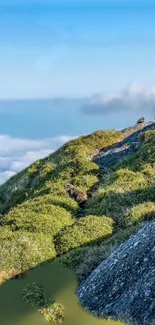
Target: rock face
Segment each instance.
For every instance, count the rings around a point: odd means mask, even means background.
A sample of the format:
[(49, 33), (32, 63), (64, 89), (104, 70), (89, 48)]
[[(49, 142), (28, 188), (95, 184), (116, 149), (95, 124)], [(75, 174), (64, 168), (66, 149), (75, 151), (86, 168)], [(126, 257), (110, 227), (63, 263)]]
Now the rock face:
[(92, 312), (102, 317), (108, 317), (128, 323), (143, 325), (143, 324), (148, 325), (155, 320), (155, 221), (154, 221), (146, 225), (127, 241), (118, 248), (107, 260), (102, 262), (96, 270), (89, 276), (87, 280), (82, 283), (78, 290), (78, 296), (81, 304)]
[(66, 191), (70, 198), (71, 198), (76, 201), (79, 205), (80, 208), (84, 208), (85, 204), (87, 201), (87, 195), (81, 191), (77, 189), (70, 184), (69, 184), (65, 186)]
[(140, 135), (145, 132), (151, 130), (155, 129), (155, 123), (151, 122), (147, 122), (145, 123), (140, 123), (135, 125), (135, 126), (125, 129), (121, 131), (123, 134), (125, 138), (123, 141), (119, 142), (118, 143), (99, 151), (92, 159), (99, 167), (104, 169), (108, 169), (119, 163), (125, 159), (133, 154), (138, 147), (139, 145)]

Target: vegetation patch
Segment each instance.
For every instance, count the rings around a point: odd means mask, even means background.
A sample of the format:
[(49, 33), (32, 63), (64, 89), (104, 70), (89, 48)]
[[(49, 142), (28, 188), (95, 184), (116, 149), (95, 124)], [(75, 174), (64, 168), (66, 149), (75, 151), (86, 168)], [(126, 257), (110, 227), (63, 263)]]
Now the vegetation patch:
[(37, 283), (34, 283), (26, 285), (23, 291), (23, 299), (26, 303), (30, 304), (35, 307), (39, 307), (39, 308), (43, 306), (47, 305), (48, 301), (47, 297), (45, 295), (43, 287), (36, 284)]
[[(63, 263), (75, 270), (81, 282), (89, 273), (121, 243), (142, 223), (154, 218), (155, 204), (155, 131), (146, 132), (141, 138), (140, 148), (128, 159), (114, 168), (114, 170), (104, 175), (99, 168), (91, 159), (100, 149), (107, 147), (123, 139), (122, 133), (115, 131), (97, 131), (90, 135), (73, 140), (63, 146), (50, 156), (33, 164), (28, 168), (11, 179), (7, 183), (0, 187), (0, 262), (2, 273), (6, 272), (14, 274), (27, 270), (45, 261), (59, 256)], [(79, 205), (67, 195), (65, 189), (65, 184), (71, 184), (76, 188), (81, 190), (89, 196), (85, 212), (86, 216), (78, 219)]]
[(132, 224), (140, 222), (138, 221), (143, 221), (143, 220), (147, 221), (151, 220), (155, 218), (155, 203), (153, 202), (145, 202), (141, 204), (139, 204), (133, 207), (128, 211), (127, 216), (129, 220), (128, 222), (130, 226), (131, 223)]
[(21, 203), (26, 200), (32, 199), (37, 196), (40, 196), (51, 193), (53, 197), (57, 197), (62, 197), (62, 201), (64, 201), (64, 197), (67, 197), (64, 188), (64, 184), (70, 183), (81, 188), (85, 192), (98, 183), (99, 167), (88, 159), (97, 152), (96, 151), (106, 146), (111, 145), (122, 139), (123, 135), (117, 131), (97, 131), (90, 135), (78, 138), (67, 143), (54, 153), (48, 157), (34, 163), (28, 168), (12, 178), (0, 187), (0, 212), (4, 214), (11, 208)]
[(97, 244), (94, 245), (94, 244), (72, 250), (61, 257), (59, 259), (60, 263), (61, 263), (74, 271), (77, 277), (79, 282), (81, 282), (86, 279), (97, 266), (104, 260), (109, 257), (114, 250), (127, 240), (128, 240), (130, 236), (135, 234), (143, 225), (144, 224), (140, 223), (139, 224), (129, 227), (123, 230), (122, 230)]
[(55, 303), (52, 303), (50, 307), (44, 308), (42, 308), (38, 311), (40, 311), (42, 315), (43, 314), (45, 318), (48, 322), (59, 323), (59, 324), (63, 322), (64, 318), (64, 307), (59, 303), (53, 302)]
[(54, 245), (52, 239), (52, 237), (46, 234), (39, 233), (35, 233), (21, 232), (19, 231), (7, 234), (9, 233), (6, 230), (6, 239), (3, 234), (0, 239), (0, 266), (1, 272), (5, 272), (10, 275), (14, 274), (18, 274), (28, 270), (34, 267), (43, 262), (54, 259), (56, 257), (56, 253)]
[(74, 248), (80, 247), (90, 243), (97, 242), (102, 240), (113, 233), (113, 231), (114, 223), (112, 219), (104, 216), (99, 217), (91, 215), (84, 218), (82, 218), (74, 224), (74, 225), (63, 230), (56, 236), (55, 245), (56, 243), (56, 249), (58, 253), (60, 255)]
[(26, 231), (36, 233), (43, 233), (48, 234), (52, 236), (58, 232), (64, 227), (73, 223), (74, 219), (71, 213), (61, 206), (52, 204), (53, 201), (51, 196), (47, 195), (46, 196), (37, 198), (33, 200), (27, 201), (13, 209), (3, 218), (1, 222), (5, 225), (9, 225), (12, 231)]
[(50, 298), (45, 294), (44, 289), (43, 287), (35, 283), (30, 284), (26, 285), (23, 291), (23, 300), (27, 303), (34, 307), (37, 307), (39, 312), (43, 315), (48, 322), (57, 323), (62, 323), (64, 319), (64, 307), (60, 304), (55, 302), (51, 302)]
[(142, 204), (151, 200), (155, 202), (155, 190), (154, 186), (150, 186), (150, 178), (147, 174), (142, 171), (134, 171), (127, 169), (120, 169), (115, 172), (111, 174), (108, 180), (106, 178), (106, 183), (100, 184), (100, 188), (94, 193), (92, 197), (89, 201), (87, 207), (87, 213), (90, 214), (103, 215), (101, 214), (107, 215), (114, 219), (118, 227), (124, 228), (134, 223), (133, 218), (129, 211), (135, 206)]

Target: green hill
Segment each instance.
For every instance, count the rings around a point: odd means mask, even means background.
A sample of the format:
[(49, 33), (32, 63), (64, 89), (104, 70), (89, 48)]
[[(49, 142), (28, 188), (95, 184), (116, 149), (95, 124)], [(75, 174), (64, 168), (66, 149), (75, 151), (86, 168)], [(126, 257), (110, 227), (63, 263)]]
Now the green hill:
[[(81, 137), (66, 144), (57, 151), (45, 159), (36, 162), (0, 187), (0, 211), (1, 215), (0, 222), (0, 275), (1, 281), (22, 273), (44, 262), (56, 259), (74, 270), (80, 281), (86, 278), (92, 270), (118, 246), (138, 230), (141, 225), (155, 217), (155, 171), (154, 167), (155, 159), (155, 131), (151, 130), (140, 135), (140, 144), (134, 152), (124, 160), (108, 169), (101, 168), (92, 158), (100, 153), (100, 149), (110, 148), (127, 138), (126, 132), (113, 131), (98, 131), (90, 135)], [(80, 209), (77, 203), (67, 195), (65, 188), (66, 184), (71, 184), (77, 189), (88, 195), (88, 200), (84, 212), (84, 216), (80, 218)]]

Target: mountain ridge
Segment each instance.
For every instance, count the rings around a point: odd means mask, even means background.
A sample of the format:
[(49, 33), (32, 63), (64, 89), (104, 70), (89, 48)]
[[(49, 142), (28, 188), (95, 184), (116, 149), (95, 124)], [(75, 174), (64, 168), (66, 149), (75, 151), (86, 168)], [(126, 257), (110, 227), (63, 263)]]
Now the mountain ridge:
[[(108, 131), (101, 130), (68, 142), (50, 156), (36, 162), (0, 187), (0, 280), (3, 281), (16, 276), (37, 266), (42, 263), (57, 260), (75, 271), (80, 284), (86, 280), (99, 265), (110, 258), (111, 254), (127, 241), (143, 227), (153, 221), (155, 214), (155, 122), (147, 122), (119, 131), (112, 130)], [(83, 192), (88, 198), (85, 204), (85, 211), (83, 215), (77, 201), (68, 196), (66, 189), (66, 184), (71, 184), (74, 188)]]

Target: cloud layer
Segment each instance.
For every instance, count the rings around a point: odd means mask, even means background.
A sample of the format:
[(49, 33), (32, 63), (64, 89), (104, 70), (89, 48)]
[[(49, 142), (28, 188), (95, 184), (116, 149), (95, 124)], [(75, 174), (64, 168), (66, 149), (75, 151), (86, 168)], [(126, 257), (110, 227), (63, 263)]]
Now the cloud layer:
[(86, 114), (109, 114), (125, 112), (125, 111), (130, 112), (136, 112), (141, 114), (146, 112), (151, 114), (155, 113), (155, 86), (151, 87), (146, 87), (136, 83), (134, 83), (128, 88), (123, 90), (123, 91), (116, 93), (110, 93), (102, 95), (101, 94), (97, 95), (95, 95), (90, 99), (88, 104), (82, 108), (82, 111)]
[(75, 137), (69, 136), (64, 135), (47, 139), (35, 140), (23, 139), (17, 138), (13, 138), (7, 135), (0, 135), (0, 185), (6, 181), (11, 177), (25, 168), (35, 161), (45, 157), (52, 153), (55, 150), (66, 142), (70, 140)]

